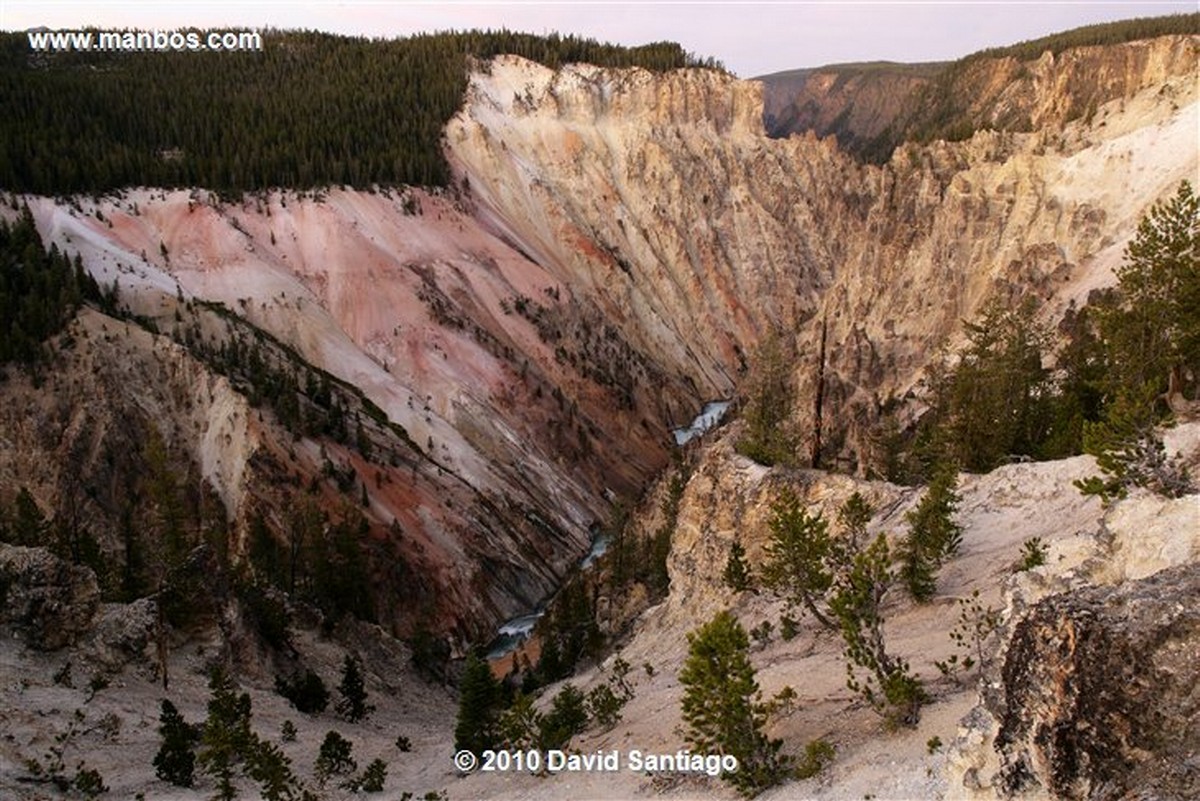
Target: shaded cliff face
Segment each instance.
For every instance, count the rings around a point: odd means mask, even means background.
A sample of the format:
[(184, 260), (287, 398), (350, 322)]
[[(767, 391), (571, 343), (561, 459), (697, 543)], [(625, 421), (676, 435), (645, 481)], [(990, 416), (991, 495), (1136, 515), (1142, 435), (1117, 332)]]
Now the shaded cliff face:
[[(762, 332), (773, 323), (798, 333), (797, 383), (809, 392), (821, 320), (829, 321), (831, 417), (845, 421), (870, 418), (883, 398), (911, 389), (931, 356), (992, 293), (1038, 295), (1050, 317), (1097, 285), (1108, 283), (1128, 236), (1151, 203), (1197, 171), (1195, 39), (1171, 37), (1107, 49), (1118, 98), (1100, 106), (1090, 120), (1060, 125), (1074, 105), (1074, 83), (1106, 72), (1068, 53), (1043, 60), (1029, 113), (1047, 128), (1032, 134), (984, 132), (961, 144), (906, 145), (883, 167), (861, 166), (828, 141), (808, 137), (774, 141), (762, 135), (762, 85), (696, 70), (655, 77), (640, 71), (613, 72), (580, 65), (555, 73), (519, 59), (503, 57), (472, 77), (464, 109), (447, 127), (447, 149), (459, 178), (478, 201), (478, 215), (565, 283), (587, 289), (630, 341), (660, 357), (672, 373), (712, 396), (729, 393)], [(863, 450), (852, 425), (844, 454), (853, 464)], [(1012, 82), (997, 75), (996, 103), (1005, 109)]]
[(860, 153), (869, 149), (873, 141), (898, 120), (911, 114), (914, 96), (946, 67), (946, 63), (906, 64), (880, 62), (874, 63), (835, 65), (766, 75), (757, 78), (764, 86), (764, 127), (769, 136), (782, 137), (811, 131), (819, 137), (834, 136), (842, 149), (852, 153)]

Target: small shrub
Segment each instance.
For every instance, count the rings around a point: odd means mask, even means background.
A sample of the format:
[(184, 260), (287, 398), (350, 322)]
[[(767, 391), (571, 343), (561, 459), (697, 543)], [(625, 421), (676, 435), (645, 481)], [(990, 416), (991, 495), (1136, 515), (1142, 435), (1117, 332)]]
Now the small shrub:
[(939, 736), (936, 735), (929, 738), (926, 744), (927, 752), (929, 755), (933, 755), (943, 747), (943, 743)]
[(1000, 613), (991, 606), (984, 607), (979, 601), (980, 591), (976, 589), (969, 598), (959, 599), (959, 616), (949, 635), (959, 653), (953, 655), (944, 661), (935, 661), (934, 664), (942, 674), (953, 678), (959, 673), (977, 669), (977, 678), (981, 678), (985, 642), (1000, 624)]
[(806, 745), (804, 754), (799, 761), (796, 767), (796, 776), (800, 779), (810, 778), (818, 774), (829, 764), (833, 761), (835, 754), (834, 746), (824, 739), (819, 738), (810, 742)]
[(81, 764), (74, 778), (73, 785), (74, 789), (88, 799), (96, 798), (110, 789), (105, 785), (102, 775), (95, 769), (87, 768)]
[(551, 710), (542, 718), (541, 737), (544, 747), (549, 749), (562, 748), (577, 734), (582, 731), (588, 719), (585, 697), (577, 688), (567, 683), (552, 701)]
[(370, 763), (359, 776), (346, 784), (347, 788), (354, 792), (366, 792), (371, 793), (380, 792), (384, 789), (387, 773), (387, 763), (377, 758)]
[(799, 694), (789, 684), (778, 691), (769, 703), (769, 712), (773, 715), (787, 715), (794, 711)]
[(622, 718), (621, 709), (623, 705), (607, 684), (595, 686), (588, 694), (586, 704), (589, 718), (603, 728), (611, 728)]
[(785, 613), (780, 620), (780, 636), (785, 642), (789, 642), (797, 636), (798, 632), (798, 622), (789, 615)]
[(750, 634), (753, 639), (762, 646), (766, 646), (770, 641), (773, 633), (774, 625), (770, 620), (764, 620), (757, 626), (750, 630)]
[(1044, 565), (1048, 554), (1046, 547), (1040, 537), (1032, 537), (1024, 541), (1022, 545), (1021, 557), (1015, 568), (1016, 572), (1023, 572)]
[(90, 701), (101, 691), (105, 689), (110, 685), (110, 681), (109, 677), (101, 673), (96, 673), (89, 679), (87, 694), (85, 699), (85, 703)]
[(952, 518), (958, 504), (956, 468), (951, 464), (944, 464), (936, 467), (928, 489), (916, 508), (907, 513), (905, 517), (911, 528), (901, 550), (902, 567), (900, 574), (915, 601), (922, 602), (929, 600), (936, 590), (936, 571), (945, 560), (956, 553), (962, 542), (962, 529)]
[(399, 735), (395, 742), (396, 747), (400, 752), (405, 753), (410, 752), (412, 748), (410, 739), (407, 736)]
[(294, 724), (291, 720), (285, 720), (282, 725), (281, 730), (281, 738), (283, 742), (288, 743), (295, 742), (297, 739), (297, 730)]
[(751, 573), (745, 559), (745, 550), (739, 541), (735, 540), (730, 547), (730, 552), (723, 573), (723, 580), (725, 585), (738, 592), (745, 591), (751, 587)]
[(533, 698), (519, 691), (510, 705), (500, 716), (498, 726), (501, 742), (508, 748), (525, 750), (533, 748), (541, 748), (543, 716), (533, 707)]

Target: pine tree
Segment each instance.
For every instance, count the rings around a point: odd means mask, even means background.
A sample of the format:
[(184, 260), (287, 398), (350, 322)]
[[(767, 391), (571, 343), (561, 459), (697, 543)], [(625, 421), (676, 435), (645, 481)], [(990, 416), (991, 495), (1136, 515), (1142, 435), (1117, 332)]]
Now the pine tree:
[(467, 750), (478, 755), (483, 751), (495, 747), (499, 740), (497, 725), (500, 689), (488, 663), (474, 650), (468, 657), (461, 682), (459, 706), (455, 731), (455, 750)]
[(735, 444), (737, 452), (764, 465), (793, 464), (797, 459), (798, 439), (790, 421), (795, 408), (795, 392), (790, 371), (794, 361), (781, 332), (774, 330), (764, 337), (757, 350), (753, 369), (747, 383), (746, 398), (742, 416), (746, 424), (744, 436)]
[(261, 797), (265, 801), (291, 801), (298, 797), (300, 783), (291, 768), (291, 761), (277, 745), (256, 738), (247, 756), (245, 773), (259, 785)]
[(588, 719), (584, 696), (574, 685), (567, 683), (553, 699), (550, 711), (540, 720), (540, 744), (541, 748), (558, 749), (565, 747), (572, 737), (584, 728)]
[(171, 701), (164, 699), (161, 704), (159, 733), (162, 739), (160, 747), (153, 760), (156, 775), (159, 779), (181, 787), (189, 787), (193, 786), (195, 762), (195, 745), (200, 737), (198, 727), (187, 723)]
[(723, 582), (732, 589), (739, 592), (746, 590), (750, 587), (751, 581), (750, 571), (745, 559), (745, 550), (739, 541), (735, 539), (730, 548), (730, 552), (723, 573)]
[[(848, 689), (859, 694), (892, 725), (915, 726), (920, 706), (927, 699), (918, 679), (910, 673), (908, 663), (888, 653), (885, 643), (881, 610), (883, 600), (894, 579), (890, 568), (891, 558), (886, 538), (882, 533), (869, 545), (854, 555), (848, 571), (842, 576), (830, 602), (831, 609), (839, 624), (845, 645)], [(855, 666), (867, 670), (867, 676), (856, 675)]]
[(249, 695), (245, 693), (238, 695), (233, 680), (223, 668), (218, 666), (210, 675), (209, 687), (211, 694), (208, 704), (208, 714), (203, 728), (198, 763), (203, 773), (212, 777), (217, 784), (217, 797), (223, 801), (231, 801), (237, 794), (233, 781), (235, 767), (246, 759), (255, 743), (255, 738), (250, 728), (251, 702)]
[(1165, 497), (1180, 497), (1195, 490), (1186, 466), (1168, 457), (1162, 439), (1155, 430), (1154, 387), (1148, 383), (1138, 389), (1122, 391), (1106, 410), (1104, 421), (1084, 424), (1084, 449), (1095, 456), (1103, 477), (1092, 476), (1076, 481), (1075, 485), (1085, 494), (1096, 495), (1106, 504), (1127, 494), (1128, 488), (1136, 486), (1145, 487)]
[(16, 544), (31, 547), (38, 547), (46, 544), (50, 526), (45, 516), (31, 494), (26, 487), (21, 487), (15, 500), (11, 529), (11, 535)]
[(1036, 456), (1049, 426), (1050, 372), (1042, 366), (1043, 353), (1047, 348), (1049, 334), (1035, 319), (1036, 306), (1029, 300), (1013, 309), (1005, 298), (997, 297), (984, 306), (979, 322), (965, 324), (969, 344), (939, 389), (935, 404), (943, 429), (941, 440), (947, 453), (969, 470), (983, 472), (1002, 464), (1011, 455)]
[(1134, 389), (1149, 383), (1162, 391), (1173, 368), (1194, 369), (1200, 364), (1200, 199), (1185, 180), (1170, 200), (1154, 206), (1140, 222), (1136, 235), (1127, 248), (1124, 262), (1118, 270), (1117, 307), (1100, 311), (1100, 327), (1109, 357), (1110, 395), (1116, 395), (1119, 388)]
[(297, 710), (307, 714), (318, 714), (326, 709), (329, 698), (329, 693), (324, 682), (318, 674), (310, 668), (306, 668), (302, 674), (298, 669), (290, 678), (275, 676), (275, 691), (291, 702)]
[(860, 547), (866, 544), (867, 527), (874, 513), (873, 507), (860, 492), (856, 491), (838, 508), (838, 521), (843, 531), (844, 542), (843, 547), (848, 553), (856, 553)]
[(782, 741), (769, 739), (764, 733), (767, 717), (767, 706), (763, 703), (755, 672), (748, 658), (749, 639), (743, 627), (728, 611), (723, 611), (697, 630), (688, 634), (689, 652), (679, 677), (684, 689), (682, 709), (688, 743), (699, 753), (728, 754), (737, 758), (739, 766), (737, 772), (721, 774), (747, 798), (785, 779), (789, 774), (788, 760), (779, 754)]
[(1172, 379), (1180, 385), (1173, 388), (1181, 392), (1190, 371), (1200, 364), (1200, 200), (1185, 180), (1171, 200), (1155, 206), (1142, 221), (1126, 252), (1125, 263), (1118, 270), (1117, 303), (1097, 309), (1105, 353), (1107, 404), (1101, 421), (1084, 423), (1084, 450), (1096, 456), (1102, 474), (1076, 483), (1086, 493), (1099, 494), (1104, 501), (1123, 496), (1129, 486), (1145, 486), (1164, 495), (1177, 496), (1191, 491), (1192, 481), (1181, 466), (1167, 459), (1162, 442), (1154, 428), (1159, 418), (1158, 401), (1164, 388), (1170, 391)]
[(335, 731), (330, 730), (326, 735), (321, 745), (314, 767), (315, 775), (322, 786), (333, 776), (346, 776), (353, 773), (357, 769), (357, 764), (352, 755), (352, 743)]
[(346, 784), (346, 788), (354, 792), (364, 792), (369, 793), (380, 792), (384, 789), (387, 773), (387, 763), (380, 759), (376, 758), (363, 770), (362, 774)]
[(784, 598), (790, 606), (802, 606), (823, 627), (835, 629), (836, 625), (821, 607), (834, 578), (830, 563), (837, 556), (835, 546), (829, 534), (827, 522), (819, 512), (811, 515), (803, 508), (794, 492), (785, 488), (771, 505), (772, 516), (770, 520), (771, 537), (766, 549), (767, 558), (762, 569), (762, 583)]
[(957, 493), (957, 471), (952, 464), (943, 463), (937, 466), (926, 492), (917, 507), (905, 514), (910, 530), (901, 550), (903, 565), (901, 574), (913, 598), (919, 601), (929, 600), (936, 589), (936, 572), (946, 558), (954, 554), (960, 546), (962, 537), (961, 527), (952, 519), (959, 499)]
[(375, 707), (366, 703), (367, 695), (361, 670), (358, 661), (347, 654), (344, 658), (342, 677), (338, 690), (341, 696), (336, 705), (337, 711), (350, 722), (355, 723), (364, 719), (373, 711)]
[(544, 716), (534, 706), (533, 697), (518, 691), (513, 701), (500, 717), (498, 724), (498, 730), (504, 746), (508, 748), (525, 750), (530, 748), (545, 749), (541, 736)]

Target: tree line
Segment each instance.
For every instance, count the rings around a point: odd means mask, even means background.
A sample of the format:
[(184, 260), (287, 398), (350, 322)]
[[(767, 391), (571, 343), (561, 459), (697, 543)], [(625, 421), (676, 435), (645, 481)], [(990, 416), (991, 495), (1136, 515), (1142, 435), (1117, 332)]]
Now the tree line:
[(375, 184), (445, 186), (450, 178), (440, 144), (443, 126), (462, 104), (470, 59), (514, 53), (554, 68), (576, 62), (662, 71), (695, 66), (721, 68), (714, 60), (697, 58), (670, 41), (627, 48), (573, 36), (538, 36), (502, 30), (430, 34), (387, 40), (298, 31), (264, 30), (261, 52), (31, 53), (24, 33), (0, 33), (0, 102), (7, 112), (0, 121), (0, 186), (16, 191), (43, 194), (102, 192), (133, 185), (198, 186), (232, 193), (278, 186), (301, 188), (338, 184), (364, 188)]

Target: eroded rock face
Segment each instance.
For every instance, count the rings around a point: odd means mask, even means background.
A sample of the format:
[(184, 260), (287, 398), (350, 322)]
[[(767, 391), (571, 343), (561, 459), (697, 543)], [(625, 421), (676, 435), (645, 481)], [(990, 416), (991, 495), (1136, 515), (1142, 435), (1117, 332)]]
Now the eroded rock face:
[(30, 646), (43, 650), (54, 650), (73, 644), (80, 635), (88, 630), (99, 605), (99, 588), (94, 573), (86, 568), (72, 565), (42, 548), (17, 547), (0, 544), (0, 626), (10, 628)]
[(1111, 587), (1097, 587), (1056, 595), (1042, 601), (1016, 626), (1002, 672), (1002, 689), (990, 707), (1000, 724), (994, 743), (1002, 764), (994, 788), (1002, 795), (1012, 796), (1040, 790), (1059, 798), (1082, 799), (1152, 798), (1194, 798), (1200, 796), (1200, 613), (1194, 601), (1200, 597), (1200, 565), (1190, 564), (1163, 570), (1148, 578)]
[[(768, 139), (762, 129), (763, 85), (705, 71), (683, 70), (660, 76), (577, 65), (555, 72), (514, 57), (500, 57), (472, 76), (463, 109), (446, 127), (447, 153), (461, 183), (469, 185), (479, 218), (564, 283), (593, 298), (627, 341), (709, 397), (731, 393), (762, 334), (775, 323), (796, 334), (798, 409), (810, 410), (818, 342), (827, 330), (826, 419), (870, 419), (889, 395), (902, 396), (912, 388), (939, 347), (955, 338), (988, 298), (1034, 296), (1052, 318), (1109, 282), (1127, 239), (1152, 203), (1196, 173), (1195, 38), (1166, 37), (1154, 41), (1044, 59), (1036, 64), (1037, 86), (1010, 91), (1017, 68), (986, 73), (995, 120), (1028, 119), (1032, 134), (981, 130), (970, 141), (902, 146), (885, 166), (862, 166), (831, 142), (814, 136)], [(853, 463), (863, 463), (868, 438), (851, 429), (843, 453)], [(1081, 101), (1096, 113), (1075, 115)]]

